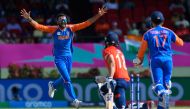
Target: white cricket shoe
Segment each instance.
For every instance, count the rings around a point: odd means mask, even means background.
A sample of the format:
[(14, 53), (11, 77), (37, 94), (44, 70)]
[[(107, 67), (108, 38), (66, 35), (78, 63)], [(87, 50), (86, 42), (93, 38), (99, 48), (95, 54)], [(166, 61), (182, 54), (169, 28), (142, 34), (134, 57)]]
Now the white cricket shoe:
[(80, 106), (82, 102), (83, 101), (81, 101), (77, 99), (75, 99), (72, 103), (72, 105), (78, 109)]
[(56, 90), (53, 86), (53, 82), (51, 80), (48, 84), (49, 89), (48, 92), (50, 98), (53, 98)]

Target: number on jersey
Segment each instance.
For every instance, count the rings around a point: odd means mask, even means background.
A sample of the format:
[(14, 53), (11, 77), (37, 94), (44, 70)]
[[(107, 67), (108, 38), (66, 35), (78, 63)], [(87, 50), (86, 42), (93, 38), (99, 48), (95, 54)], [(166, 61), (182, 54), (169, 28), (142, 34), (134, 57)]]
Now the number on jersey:
[[(166, 35), (162, 35), (160, 36), (164, 38), (161, 45), (162, 45), (163, 48), (166, 42), (167, 36)], [(160, 47), (159, 40), (158, 41), (158, 36), (154, 36), (154, 38), (156, 41), (156, 47)]]
[(116, 59), (118, 60), (119, 68), (123, 68), (122, 67), (127, 70), (126, 66), (125, 59), (124, 55), (119, 51), (118, 53), (117, 51)]

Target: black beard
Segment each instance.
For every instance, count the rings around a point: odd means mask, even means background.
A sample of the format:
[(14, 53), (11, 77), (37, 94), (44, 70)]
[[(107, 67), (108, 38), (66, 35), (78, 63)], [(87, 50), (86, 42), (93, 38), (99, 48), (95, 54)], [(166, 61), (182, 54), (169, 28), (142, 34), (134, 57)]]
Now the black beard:
[(66, 26), (66, 24), (59, 24), (60, 29), (61, 28), (65, 28)]

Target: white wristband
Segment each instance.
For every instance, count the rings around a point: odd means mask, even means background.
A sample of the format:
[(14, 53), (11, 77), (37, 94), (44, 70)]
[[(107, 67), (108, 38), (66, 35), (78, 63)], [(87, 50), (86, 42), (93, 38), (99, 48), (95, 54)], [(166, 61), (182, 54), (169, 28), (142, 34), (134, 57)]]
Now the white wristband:
[(139, 64), (138, 65), (142, 62), (141, 61), (138, 57), (134, 59), (133, 58), (133, 63), (135, 64)]

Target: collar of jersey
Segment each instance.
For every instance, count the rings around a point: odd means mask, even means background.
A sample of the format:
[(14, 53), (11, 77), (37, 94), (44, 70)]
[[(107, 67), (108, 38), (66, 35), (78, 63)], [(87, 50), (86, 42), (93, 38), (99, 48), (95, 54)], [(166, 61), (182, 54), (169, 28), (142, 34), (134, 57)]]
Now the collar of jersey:
[(161, 28), (163, 26), (160, 25), (158, 25), (154, 28)]

